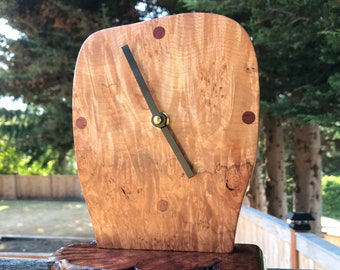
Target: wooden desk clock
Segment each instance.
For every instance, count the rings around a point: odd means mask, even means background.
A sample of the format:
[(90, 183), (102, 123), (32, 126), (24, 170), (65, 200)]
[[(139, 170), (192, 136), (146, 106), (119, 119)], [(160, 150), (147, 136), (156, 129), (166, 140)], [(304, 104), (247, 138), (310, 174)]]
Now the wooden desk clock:
[(190, 13), (164, 17), (144, 22), (101, 30), (91, 35), (83, 44), (76, 64), (73, 93), (73, 120), (74, 142), (80, 182), (91, 218), (97, 244), (69, 246), (56, 252), (50, 262), (50, 269), (71, 269), (72, 265), (106, 269), (261, 269), (260, 249), (251, 245), (234, 245), (235, 232), (241, 204), (254, 166), (257, 145), (259, 109), (259, 90), (257, 60), (250, 38), (241, 26), (233, 20), (219, 15), (200, 13)]

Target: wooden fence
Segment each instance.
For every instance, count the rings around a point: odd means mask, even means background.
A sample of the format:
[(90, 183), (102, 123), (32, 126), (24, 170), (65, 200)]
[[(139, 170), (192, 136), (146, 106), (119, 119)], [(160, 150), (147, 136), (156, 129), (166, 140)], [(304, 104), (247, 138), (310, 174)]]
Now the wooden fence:
[[(340, 248), (311, 233), (296, 233), (289, 228), (288, 224), (284, 221), (244, 205), (241, 211), (236, 234), (236, 243), (246, 243), (258, 245), (262, 250), (264, 254), (266, 266), (269, 268), (293, 268), (306, 269), (329, 270), (335, 270), (340, 269)], [(292, 263), (296, 254), (298, 264), (293, 267)], [(292, 232), (296, 240), (296, 246), (292, 240)]]
[(60, 200), (83, 200), (83, 197), (79, 181), (77, 176), (56, 175), (46, 176), (29, 176), (7, 175), (0, 175), (0, 199), (37, 199)]

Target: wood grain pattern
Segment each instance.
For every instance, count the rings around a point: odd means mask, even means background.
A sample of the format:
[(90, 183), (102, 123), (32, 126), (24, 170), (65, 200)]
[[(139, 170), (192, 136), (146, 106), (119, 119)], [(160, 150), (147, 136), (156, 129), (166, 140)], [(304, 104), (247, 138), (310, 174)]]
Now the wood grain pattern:
[[(236, 226), (242, 200), (254, 165), (257, 143), (259, 100), (258, 72), (256, 58), (249, 36), (235, 21), (219, 15), (198, 13), (191, 13), (165, 17), (145, 22), (102, 30), (91, 35), (84, 43), (78, 57), (75, 73), (73, 95), (73, 115), (74, 139), (79, 178), (90, 214), (98, 246), (103, 248), (222, 252), (232, 252)], [(170, 128), (197, 174), (191, 179), (187, 178), (161, 131), (152, 125), (150, 112), (121, 49), (125, 44), (129, 45), (159, 110), (167, 113), (170, 118)]]
[(54, 253), (48, 260), (48, 266), (50, 270), (75, 270), (84, 267), (89, 270), (99, 269), (114, 270), (112, 269), (139, 270), (153, 270), (157, 269), (172, 270), (219, 270), (238, 269), (257, 270), (264, 269), (262, 253), (260, 249), (254, 245), (246, 245), (240, 244), (236, 245), (233, 253), (213, 253), (191, 252), (158, 251), (150, 250), (128, 250), (98, 249), (95, 244), (80, 244), (63, 248)]

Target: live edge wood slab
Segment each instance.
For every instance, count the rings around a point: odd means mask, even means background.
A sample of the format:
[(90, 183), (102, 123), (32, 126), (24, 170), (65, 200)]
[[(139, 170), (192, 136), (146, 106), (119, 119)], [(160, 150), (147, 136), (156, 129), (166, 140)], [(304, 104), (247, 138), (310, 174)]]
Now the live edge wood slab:
[[(96, 239), (97, 246), (77, 246), (64, 249), (59, 256), (72, 254), (77, 258), (84, 257), (94, 259), (103, 256), (110, 261), (113, 257), (116, 264), (125, 258), (146, 258), (145, 267), (152, 264), (152, 259), (157, 257), (154, 263), (173, 263), (187, 267), (200, 267), (218, 262), (227, 268), (229, 257), (233, 262), (244, 263), (241, 257), (249, 251), (245, 245), (245, 253), (235, 252), (234, 245), (235, 232), (240, 209), (252, 172), (256, 156), (259, 112), (259, 91), (257, 61), (250, 38), (241, 26), (233, 20), (216, 14), (190, 13), (164, 17), (140, 23), (104, 29), (93, 34), (84, 42), (77, 60), (73, 88), (73, 132), (79, 179), (91, 218)], [(159, 111), (167, 114), (170, 119), (169, 129), (195, 174), (192, 178), (188, 178), (160, 129), (151, 124), (151, 113), (122, 48), (128, 45)], [(143, 261), (133, 259), (121, 267), (130, 267)]]
[(56, 252), (48, 261), (48, 267), (50, 270), (103, 269), (111, 270), (115, 269), (128, 270), (154, 270), (158, 269), (167, 270), (232, 270), (240, 269), (255, 270), (264, 269), (261, 249), (254, 245), (247, 245), (239, 244), (235, 245), (233, 253), (213, 253), (191, 252), (160, 251), (150, 250), (123, 250), (103, 249), (97, 248), (96, 244), (82, 244), (80, 245), (75, 245), (63, 248)]

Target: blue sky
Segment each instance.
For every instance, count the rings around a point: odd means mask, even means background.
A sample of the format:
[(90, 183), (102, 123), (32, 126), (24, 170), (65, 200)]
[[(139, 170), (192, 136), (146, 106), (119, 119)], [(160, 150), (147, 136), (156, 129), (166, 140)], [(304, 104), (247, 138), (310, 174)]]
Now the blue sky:
[[(20, 99), (15, 101), (10, 97), (4, 97), (0, 98), (0, 107), (5, 108), (9, 110), (25, 110), (26, 106)], [(0, 34), (4, 34), (7, 38), (12, 39), (17, 39), (20, 35), (20, 33), (8, 25), (6, 20), (2, 18), (0, 18)]]

